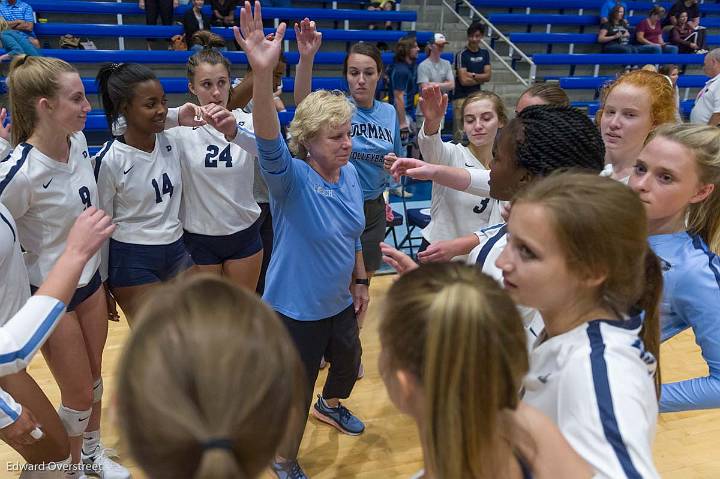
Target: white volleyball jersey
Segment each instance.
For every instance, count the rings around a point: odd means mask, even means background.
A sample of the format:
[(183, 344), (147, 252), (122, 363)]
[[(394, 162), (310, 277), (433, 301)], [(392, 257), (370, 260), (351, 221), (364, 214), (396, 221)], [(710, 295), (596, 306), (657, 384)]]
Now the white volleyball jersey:
[(10, 212), (0, 202), (0, 270), (3, 280), (0, 284), (0, 322), (0, 326), (4, 324), (22, 307), (30, 296), (30, 285), (20, 246), (20, 240), (17, 228)]
[(251, 114), (239, 109), (232, 111), (237, 121), (238, 133), (233, 142), (228, 142), (222, 133), (209, 125), (198, 127), (176, 127), (165, 132), (175, 140), (178, 146), (182, 170), (183, 190), (180, 216), (184, 229), (192, 233), (214, 236), (228, 235), (247, 229), (256, 221), (260, 213), (260, 209), (253, 197), (254, 166), (257, 149), (253, 130)]
[[(0, 201), (5, 205), (16, 222), (21, 245), (26, 252), (24, 256), (30, 282), (37, 287), (42, 284), (50, 270), (64, 250), (67, 236), (76, 219), (86, 207), (99, 205), (97, 189), (89, 156), (85, 137), (81, 131), (70, 136), (70, 151), (68, 163), (53, 160), (28, 143), (19, 144), (10, 156), (0, 163)], [(78, 286), (86, 286), (99, 267), (100, 257), (98, 252), (86, 265), (82, 273)]]
[(10, 143), (5, 139), (1, 137), (0, 138), (0, 160), (4, 160), (7, 156), (11, 154), (12, 150), (12, 147)]
[(654, 384), (656, 361), (652, 354), (646, 352), (638, 335), (642, 324), (641, 316), (621, 321), (598, 320), (583, 324), (568, 332), (545, 340), (539, 339), (530, 354), (530, 369), (524, 381), (524, 401), (537, 408), (554, 421), (570, 444), (593, 468), (599, 478), (626, 478), (649, 479), (659, 477), (653, 462), (652, 449), (658, 413), (658, 407)]
[[(431, 220), (427, 227), (422, 230), (423, 237), (430, 243), (443, 240), (448, 240), (463, 236), (488, 225), (491, 213), (496, 206), (497, 200), (492, 199), (488, 196), (480, 197), (470, 193), (449, 188), (434, 182), (432, 188), (430, 215)], [(418, 138), (418, 144), (424, 160), (430, 163), (474, 170), (486, 170), (485, 166), (475, 157), (467, 147), (449, 142), (443, 143), (439, 134), (427, 136), (421, 128)], [(464, 259), (463, 255), (456, 259)]]
[[(21, 309), (5, 320), (4, 325), (0, 329), (0, 377), (16, 373), (27, 367), (35, 353), (42, 346), (54, 329), (65, 312), (65, 305), (55, 298), (44, 296), (33, 296), (23, 303)], [(0, 428), (4, 428), (18, 419), (22, 409), (9, 394), (0, 389)]]
[(156, 134), (155, 146), (152, 152), (148, 153), (128, 145), (117, 139), (107, 142), (98, 154), (93, 158), (101, 208), (109, 214), (117, 226), (111, 238), (121, 242), (148, 245), (161, 245), (173, 243), (182, 236), (182, 225), (179, 218), (179, 212), (182, 194), (181, 170), (178, 147), (174, 140), (164, 132)]
[[(503, 282), (502, 270), (495, 265), (496, 261), (507, 244), (507, 228), (505, 222), (482, 229), (474, 233), (478, 238), (480, 242), (469, 254), (466, 263), (470, 265), (476, 265), (485, 274), (493, 278), (502, 286)], [(544, 324), (541, 314), (535, 309), (517, 304), (525, 328), (528, 350), (531, 350), (537, 338), (543, 332)]]

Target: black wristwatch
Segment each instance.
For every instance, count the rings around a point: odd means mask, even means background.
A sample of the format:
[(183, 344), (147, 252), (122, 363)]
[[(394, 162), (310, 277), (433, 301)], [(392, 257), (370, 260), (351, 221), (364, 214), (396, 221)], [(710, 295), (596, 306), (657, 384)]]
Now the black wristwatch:
[(370, 282), (370, 279), (368, 278), (356, 278), (354, 282), (357, 285), (364, 285), (369, 286)]

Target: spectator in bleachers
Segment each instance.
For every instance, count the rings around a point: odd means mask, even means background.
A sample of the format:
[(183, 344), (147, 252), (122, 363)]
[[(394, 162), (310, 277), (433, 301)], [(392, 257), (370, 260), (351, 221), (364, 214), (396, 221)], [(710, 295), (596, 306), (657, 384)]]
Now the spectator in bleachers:
[[(428, 57), (418, 65), (418, 73), (417, 80), (420, 92), (427, 87), (437, 85), (443, 93), (449, 93), (455, 88), (455, 80), (451, 63), (440, 56), (445, 46), (448, 42), (442, 33), (435, 33), (426, 46), (426, 53)], [(422, 128), (423, 118), (421, 109), (419, 110), (416, 117), (418, 129)], [(442, 130), (444, 122), (443, 118), (440, 129)]]
[(659, 5), (655, 5), (650, 11), (648, 17), (641, 21), (636, 28), (636, 39), (639, 45), (637, 49), (637, 53), (678, 53), (678, 47), (674, 45), (670, 45), (665, 42), (662, 36), (662, 32), (661, 19), (665, 13), (665, 9)]
[(200, 30), (210, 30), (210, 18), (202, 13), (202, 9), (204, 5), (204, 0), (192, 0), (193, 7), (187, 10), (183, 18), (183, 23), (185, 38), (189, 48), (196, 50), (203, 48), (192, 44), (192, 38), (195, 33)]
[(624, 17), (625, 9), (622, 5), (617, 5), (612, 9), (607, 22), (602, 24), (599, 31), (597, 40), (602, 46), (602, 53), (636, 53), (636, 48), (628, 42), (630, 41), (629, 25), (627, 21)]
[(700, 13), (697, 0), (677, 0), (672, 6), (669, 11), (663, 22), (663, 27), (672, 27), (677, 24), (679, 15), (684, 12), (687, 13), (688, 24), (693, 30), (700, 26)]
[(690, 115), (690, 121), (694, 123), (717, 126), (720, 122), (720, 49), (712, 49), (705, 57), (703, 71), (710, 78), (698, 95), (694, 106)]
[(622, 6), (626, 10), (628, 5), (624, 1), (620, 0), (605, 0), (600, 10), (600, 25), (607, 23), (610, 18), (610, 14), (613, 9), (617, 6)]
[(173, 21), (173, 11), (178, 5), (178, 0), (139, 0), (138, 3), (139, 8), (145, 10), (147, 25), (156, 25), (159, 17), (160, 18), (162, 25), (172, 25)]
[(8, 23), (10, 29), (17, 31), (24, 35), (36, 48), (40, 48), (40, 43), (33, 31), (35, 19), (33, 10), (30, 5), (20, 0), (1, 0), (0, 7), (0, 14)]
[(492, 69), (490, 62), (490, 55), (488, 51), (479, 47), (485, 32), (485, 25), (480, 22), (474, 22), (467, 28), (467, 47), (455, 55), (456, 84), (453, 96), (453, 137), (455, 142), (461, 142), (464, 136), (462, 112), (462, 104), (468, 96), (482, 89), (482, 84), (491, 81)]
[[(395, 2), (392, 0), (377, 0), (371, 2), (371, 4), (366, 8), (370, 11), (395, 11)], [(392, 21), (385, 21), (385, 28), (388, 30), (392, 30)], [(372, 23), (368, 25), (368, 29), (373, 30), (376, 28), (376, 24)]]
[(2, 17), (0, 17), (0, 39), (2, 46), (6, 51), (6, 53), (0, 56), (0, 61), (10, 59), (16, 55), (25, 54), (31, 56), (40, 56), (39, 52), (26, 36), (17, 31), (10, 29), (8, 22)]
[(670, 64), (659, 66), (657, 71), (661, 74), (666, 76), (670, 81), (674, 89), (675, 93), (675, 102), (677, 109), (677, 114), (676, 116), (677, 122), (682, 122), (682, 117), (680, 107), (680, 98), (679, 89), (677, 85), (677, 81), (679, 76), (679, 67), (676, 65)]
[(708, 53), (705, 49), (705, 29), (696, 30), (689, 24), (687, 12), (681, 12), (677, 18), (677, 22), (672, 29), (670, 33), (670, 42), (679, 48), (679, 53), (697, 53), (701, 54)]
[(399, 122), (401, 137), (404, 145), (409, 143), (415, 127), (414, 121), (415, 111), (415, 97), (418, 92), (417, 75), (417, 59), (419, 48), (414, 36), (405, 36), (398, 41), (395, 50), (395, 61), (388, 72), (389, 84), (389, 101), (395, 107)]
[(212, 16), (211, 23), (216, 26), (225, 27), (232, 27), (235, 22), (235, 13), (236, 9), (239, 4), (238, 0), (211, 0)]

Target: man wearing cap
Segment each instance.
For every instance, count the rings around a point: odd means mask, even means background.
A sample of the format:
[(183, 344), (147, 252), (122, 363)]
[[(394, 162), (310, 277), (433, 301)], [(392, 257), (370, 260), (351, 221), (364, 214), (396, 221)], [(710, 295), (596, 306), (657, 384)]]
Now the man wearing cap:
[[(455, 88), (455, 80), (451, 63), (440, 56), (445, 46), (448, 42), (442, 33), (435, 33), (426, 46), (426, 50), (427, 58), (419, 64), (418, 68), (417, 79), (420, 91), (429, 86), (439, 86), (443, 93), (447, 93), (451, 91)], [(421, 110), (416, 111), (416, 120), (418, 128), (422, 127), (423, 120)]]

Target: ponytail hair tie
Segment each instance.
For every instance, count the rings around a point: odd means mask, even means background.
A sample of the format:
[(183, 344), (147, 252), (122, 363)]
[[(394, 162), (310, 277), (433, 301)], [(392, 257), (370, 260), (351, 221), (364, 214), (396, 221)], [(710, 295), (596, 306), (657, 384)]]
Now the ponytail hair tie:
[(226, 438), (212, 438), (205, 441), (201, 444), (203, 451), (207, 451), (213, 449), (223, 449), (229, 451), (233, 451), (233, 443), (230, 439)]
[(112, 72), (116, 72), (123, 64), (124, 63), (111, 63), (110, 66), (110, 68)]

